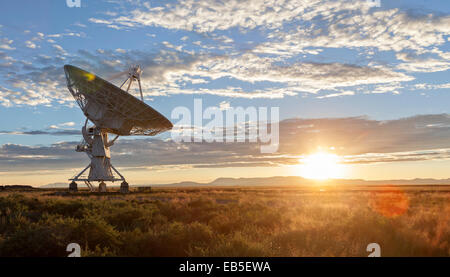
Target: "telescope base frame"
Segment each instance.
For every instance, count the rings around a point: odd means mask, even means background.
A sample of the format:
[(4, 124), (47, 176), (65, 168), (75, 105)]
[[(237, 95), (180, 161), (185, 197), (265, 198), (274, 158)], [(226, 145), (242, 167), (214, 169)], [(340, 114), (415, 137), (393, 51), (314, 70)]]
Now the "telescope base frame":
[[(107, 192), (107, 188), (105, 182), (117, 182), (121, 181), (120, 192), (123, 193), (129, 193), (129, 185), (126, 181), (124, 177), (120, 174), (118, 170), (111, 165), (110, 166), (113, 171), (120, 177), (118, 178), (114, 177), (106, 179), (89, 178), (89, 177), (85, 178), (81, 177), (88, 169), (91, 169), (91, 164), (90, 164), (73, 178), (69, 179), (69, 181), (73, 181), (69, 185), (69, 192), (78, 192), (78, 186), (76, 182), (81, 182), (80, 181), (84, 182), (86, 186), (90, 189), (91, 192), (97, 191), (100, 192)], [(99, 182), (98, 188), (97, 190), (91, 182)]]

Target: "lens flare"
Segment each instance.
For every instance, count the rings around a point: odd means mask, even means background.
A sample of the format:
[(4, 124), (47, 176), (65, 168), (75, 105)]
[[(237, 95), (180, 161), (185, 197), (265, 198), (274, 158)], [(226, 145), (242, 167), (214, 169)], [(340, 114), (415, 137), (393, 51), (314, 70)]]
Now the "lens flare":
[(403, 214), (408, 210), (409, 206), (409, 199), (407, 195), (399, 188), (394, 186), (390, 186), (384, 188), (379, 191), (373, 192), (371, 193), (369, 201), (369, 205), (371, 209), (380, 214), (384, 216), (389, 218), (393, 218), (399, 216)]

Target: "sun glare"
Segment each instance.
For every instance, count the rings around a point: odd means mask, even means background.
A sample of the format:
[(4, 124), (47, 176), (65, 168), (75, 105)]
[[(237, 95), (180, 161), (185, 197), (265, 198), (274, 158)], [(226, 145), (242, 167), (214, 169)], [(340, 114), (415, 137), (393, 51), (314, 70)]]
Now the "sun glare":
[(320, 152), (309, 155), (299, 161), (303, 164), (300, 167), (300, 176), (311, 179), (323, 180), (333, 178), (338, 178), (342, 177), (343, 172), (343, 168), (339, 163), (339, 157), (334, 154), (323, 152)]

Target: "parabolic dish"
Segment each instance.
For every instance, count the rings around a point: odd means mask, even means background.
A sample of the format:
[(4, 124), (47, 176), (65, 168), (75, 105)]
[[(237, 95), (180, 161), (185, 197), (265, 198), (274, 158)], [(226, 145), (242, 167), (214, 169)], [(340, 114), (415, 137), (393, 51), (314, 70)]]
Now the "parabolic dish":
[(165, 131), (170, 130), (173, 126), (169, 120), (151, 107), (130, 94), (107, 81), (91, 73), (71, 65), (65, 65), (64, 68), (67, 81), (67, 85), (69, 90), (79, 105), (86, 117), (94, 123), (98, 127), (102, 128), (108, 132), (123, 136), (136, 135), (142, 135), (153, 136)]

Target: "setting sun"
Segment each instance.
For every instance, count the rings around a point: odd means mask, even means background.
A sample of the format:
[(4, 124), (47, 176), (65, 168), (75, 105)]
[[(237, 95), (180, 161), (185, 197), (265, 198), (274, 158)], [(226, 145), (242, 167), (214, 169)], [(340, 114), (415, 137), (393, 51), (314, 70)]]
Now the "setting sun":
[(342, 177), (343, 171), (342, 167), (339, 163), (339, 159), (337, 155), (324, 152), (319, 152), (310, 155), (301, 160), (302, 164), (300, 167), (300, 175), (306, 178), (322, 180), (326, 179)]

